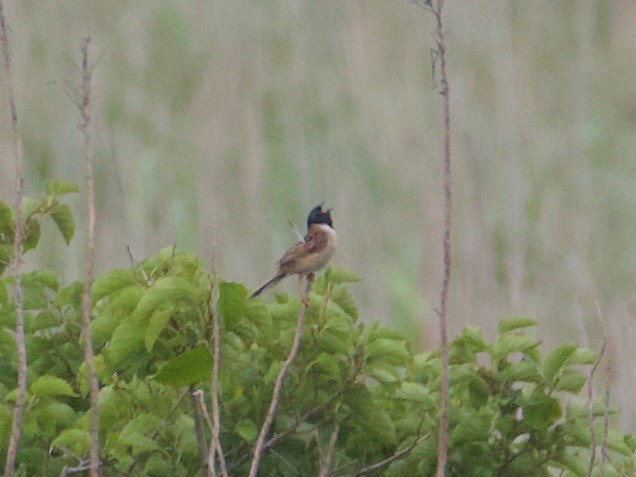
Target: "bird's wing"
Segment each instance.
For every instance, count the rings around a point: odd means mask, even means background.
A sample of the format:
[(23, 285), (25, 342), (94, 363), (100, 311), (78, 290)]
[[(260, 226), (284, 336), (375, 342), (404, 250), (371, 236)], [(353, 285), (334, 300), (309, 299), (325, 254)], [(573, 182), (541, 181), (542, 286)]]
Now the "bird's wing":
[(325, 233), (309, 233), (305, 238), (305, 242), (300, 242), (289, 248), (279, 262), (279, 270), (286, 273), (293, 273), (295, 268), (295, 264), (304, 258), (312, 254), (322, 251), (327, 245), (329, 238)]

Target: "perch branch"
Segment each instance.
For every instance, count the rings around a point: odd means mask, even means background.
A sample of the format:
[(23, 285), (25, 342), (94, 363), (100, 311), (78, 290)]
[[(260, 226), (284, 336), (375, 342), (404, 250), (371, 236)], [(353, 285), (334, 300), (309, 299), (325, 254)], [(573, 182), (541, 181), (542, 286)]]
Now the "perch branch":
[[(219, 376), (220, 354), (220, 325), (218, 317), (218, 298), (216, 286), (216, 276), (211, 282), (211, 305), (210, 310), (213, 322), (213, 362), (211, 376), (212, 421), (211, 438), (208, 454), (208, 475), (212, 476), (215, 474), (216, 456), (217, 454), (221, 468), (223, 477), (227, 477), (227, 471), (224, 456), (220, 439), (220, 421), (219, 398)], [(216, 251), (216, 244), (213, 242), (212, 261), (213, 274), (216, 274), (216, 267), (215, 263)]]
[(301, 285), (301, 300), (294, 340), (288, 357), (279, 373), (275, 383), (270, 406), (256, 443), (250, 470), (249, 477), (256, 477), (266, 437), (269, 431), (274, 418), (279, 401), (283, 382), (298, 352), (302, 335), (304, 317), (306, 309), (308, 305), (308, 295), (313, 279), (313, 275), (307, 276), (307, 282), (305, 291), (303, 293), (302, 286), (303, 276), (299, 278)]

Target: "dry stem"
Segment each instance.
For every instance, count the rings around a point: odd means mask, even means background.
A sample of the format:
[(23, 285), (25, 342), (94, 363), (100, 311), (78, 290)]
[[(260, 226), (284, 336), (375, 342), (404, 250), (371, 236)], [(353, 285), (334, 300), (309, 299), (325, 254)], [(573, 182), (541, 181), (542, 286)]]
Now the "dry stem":
[(337, 423), (330, 437), (330, 439), (326, 449), (325, 454), (321, 460), (321, 466), (320, 470), (319, 477), (328, 477), (332, 461), (333, 453), (338, 436), (340, 427)]
[(15, 199), (14, 205), (16, 221), (13, 248), (12, 269), (15, 288), (16, 326), (15, 335), (18, 358), (18, 386), (15, 404), (13, 410), (12, 428), (7, 450), (5, 469), (5, 477), (13, 476), (16, 455), (21, 432), (25, 400), (27, 380), (27, 356), (24, 332), (24, 302), (21, 272), (20, 268), (22, 255), (24, 247), (24, 234), (25, 224), (21, 206), (24, 190), (24, 181), (25, 161), (23, 144), (19, 133), (9, 51), (7, 29), (2, 1), (0, 0), (0, 41), (3, 52), (3, 64), (11, 119), (12, 139), (16, 161)]
[(383, 467), (405, 455), (412, 451), (417, 445), (430, 436), (430, 433), (428, 433), (418, 437), (412, 444), (403, 449), (396, 452), (389, 457), (381, 461), (371, 465), (363, 468), (353, 475), (356, 477), (362, 475), (367, 474)]
[(201, 414), (195, 393), (196, 391), (194, 384), (189, 385), (189, 392), (191, 400), (191, 404), (193, 409), (195, 429), (195, 434), (200, 457), (202, 465), (201, 467), (202, 471), (201, 473), (202, 477), (207, 476), (207, 449), (201, 419)]
[[(211, 395), (213, 420), (212, 433), (208, 454), (208, 474), (212, 477), (215, 473), (216, 460), (215, 455), (218, 455), (219, 460), (222, 469), (226, 469), (220, 438), (219, 382), (220, 346), (220, 325), (218, 317), (218, 297), (216, 293), (216, 277), (212, 282), (212, 302), (211, 311), (213, 322), (213, 360), (211, 380)], [(227, 470), (222, 470), (224, 476), (227, 477)], [(213, 273), (215, 274), (215, 265), (213, 259)], [(213, 258), (216, 254), (214, 245), (213, 250)]]
[(82, 100), (80, 108), (80, 113), (82, 120), (81, 128), (83, 132), (86, 158), (86, 175), (88, 194), (88, 236), (86, 270), (82, 299), (83, 319), (82, 330), (84, 349), (84, 354), (88, 369), (90, 388), (91, 411), (90, 432), (91, 438), (90, 471), (91, 477), (99, 477), (99, 386), (94, 363), (94, 355), (90, 330), (91, 312), (91, 290), (95, 257), (95, 223), (96, 217), (94, 184), (92, 166), (93, 153), (91, 136), (88, 130), (91, 120), (88, 109), (90, 104), (91, 73), (88, 61), (88, 45), (90, 41), (90, 37), (84, 37), (81, 45), (82, 57)]
[(450, 108), (449, 87), (446, 69), (446, 52), (445, 37), (442, 20), (443, 0), (437, 0), (435, 9), (430, 9), (436, 20), (436, 39), (437, 45), (436, 56), (440, 63), (440, 84), (444, 110), (444, 192), (445, 196), (444, 219), (444, 237), (443, 241), (444, 255), (444, 274), (441, 292), (439, 320), (440, 330), (442, 398), (439, 424), (437, 477), (445, 476), (448, 452), (448, 420), (450, 387), (449, 380), (449, 366), (447, 324), (447, 305), (450, 281), (451, 265), (451, 245), (450, 241), (451, 229), (452, 207), (451, 182), (451, 153), (450, 130)]
[(271, 401), (268, 412), (260, 432), (254, 449), (254, 453), (249, 474), (249, 477), (256, 477), (266, 437), (270, 429), (279, 401), (283, 382), (288, 371), (299, 350), (303, 327), (304, 316), (308, 302), (308, 293), (311, 287), (313, 276), (307, 277), (307, 285), (303, 294), (302, 285), (303, 278), (302, 275), (299, 279), (301, 283), (301, 301), (293, 343), (288, 357), (279, 373), (275, 383)]
[(599, 472), (599, 477), (603, 477), (604, 473), (605, 465), (605, 461), (607, 457), (608, 438), (609, 426), (609, 417), (610, 395), (610, 378), (611, 374), (610, 370), (610, 366), (608, 366), (606, 372), (606, 381), (604, 403), (604, 417), (603, 436), (601, 448), (601, 466)]
[(596, 434), (594, 428), (594, 417), (593, 408), (594, 404), (593, 379), (596, 371), (604, 354), (606, 348), (607, 340), (604, 339), (602, 347), (593, 365), (588, 380), (588, 417), (590, 429), (590, 451), (591, 453), (589, 466), (587, 476), (590, 477), (592, 473), (595, 462), (596, 454), (596, 447), (597, 443), (596, 438)]

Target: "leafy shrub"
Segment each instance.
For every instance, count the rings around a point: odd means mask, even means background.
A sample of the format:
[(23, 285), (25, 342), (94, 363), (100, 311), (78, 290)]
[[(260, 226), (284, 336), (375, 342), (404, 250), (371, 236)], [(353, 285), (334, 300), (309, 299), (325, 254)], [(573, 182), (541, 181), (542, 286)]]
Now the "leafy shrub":
[[(194, 476), (202, 467), (190, 386), (208, 391), (211, 369), (212, 314), (217, 296), (222, 338), (220, 374), (221, 439), (230, 475), (245, 475), (250, 463), (251, 451), (270, 401), (273, 384), (291, 347), (300, 299), (277, 294), (273, 303), (251, 298), (243, 284), (212, 278), (201, 261), (190, 254), (168, 248), (134, 267), (110, 270), (94, 279), (92, 333), (101, 388), (101, 439), (105, 475)], [(331, 465), (335, 475), (352, 475), (407, 448), (413, 448), (376, 471), (389, 476), (431, 475), (436, 465), (438, 406), (440, 399), (440, 361), (437, 349), (417, 355), (403, 335), (377, 324), (363, 324), (347, 286), (360, 279), (348, 271), (331, 267), (314, 281), (300, 351), (287, 377), (273, 427), (274, 439), (265, 451), (259, 474), (291, 476), (316, 475), (334, 428), (339, 428)], [(585, 475), (589, 464), (590, 437), (587, 402), (576, 397), (587, 380), (578, 368), (596, 360), (594, 351), (562, 344), (541, 358), (538, 341), (527, 330), (536, 324), (528, 317), (513, 317), (500, 321), (498, 338), (489, 344), (478, 329), (468, 326), (451, 344), (451, 397), (449, 475), (480, 476)], [(54, 271), (38, 270), (24, 275), (29, 384), (24, 429), (18, 460), (22, 475), (58, 475), (64, 466), (72, 466), (89, 453), (89, 408), (87, 371), (81, 347), (81, 283), (61, 287)], [(0, 446), (8, 445), (17, 372), (14, 337), (15, 308), (7, 292), (11, 277), (0, 279)], [(68, 242), (73, 235), (73, 218), (58, 196), (76, 189), (70, 184), (52, 180), (43, 199), (27, 200), (28, 249), (37, 246), (40, 219), (50, 215)], [(633, 437), (609, 430), (605, 476), (636, 474)], [(0, 266), (4, 269), (12, 254), (13, 214), (8, 206), (0, 203)], [(602, 419), (597, 419), (597, 435), (602, 435)], [(593, 415), (602, 416), (604, 411), (598, 404)], [(206, 443), (210, 432), (202, 423)]]

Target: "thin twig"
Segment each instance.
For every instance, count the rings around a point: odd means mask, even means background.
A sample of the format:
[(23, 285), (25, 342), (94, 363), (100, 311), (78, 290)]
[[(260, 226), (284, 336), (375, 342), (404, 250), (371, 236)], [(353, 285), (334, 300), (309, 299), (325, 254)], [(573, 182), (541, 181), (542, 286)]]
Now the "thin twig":
[(83, 131), (86, 160), (86, 175), (88, 195), (88, 237), (86, 267), (86, 271), (82, 299), (83, 318), (82, 331), (85, 360), (87, 364), (90, 388), (91, 413), (90, 428), (91, 443), (90, 458), (90, 477), (99, 477), (99, 463), (100, 459), (99, 450), (99, 384), (95, 369), (94, 355), (90, 330), (91, 315), (91, 290), (95, 257), (95, 223), (96, 219), (94, 183), (92, 168), (93, 153), (91, 136), (88, 129), (90, 125), (91, 119), (88, 108), (90, 104), (91, 73), (88, 60), (88, 45), (90, 41), (90, 37), (84, 37), (81, 45), (82, 57), (82, 100), (80, 110), (82, 122), (80, 127)]
[(198, 404), (196, 396), (194, 394), (196, 391), (194, 384), (189, 385), (189, 392), (191, 400), (191, 404), (193, 409), (195, 429), (195, 435), (200, 457), (202, 463), (201, 470), (202, 477), (207, 476), (207, 447), (202, 425), (201, 418), (202, 418), (201, 411)]
[[(604, 340), (600, 351), (592, 367), (588, 380), (588, 417), (590, 429), (590, 459), (587, 476), (591, 477), (596, 457), (596, 444), (597, 446), (596, 434), (594, 426), (594, 414), (593, 410), (594, 404), (593, 380), (597, 369), (602, 359), (606, 349), (607, 341), (603, 324), (603, 318), (598, 300), (596, 304), (598, 317), (602, 327)], [(581, 328), (584, 332), (584, 327)]]
[[(132, 253), (130, 246), (127, 246), (127, 251), (131, 265), (133, 268), (137, 266), (137, 263)], [(143, 268), (144, 267), (140, 267), (140, 270), (145, 281), (148, 286), (151, 286), (152, 284), (146, 272)]]
[(605, 462), (607, 455), (608, 440), (609, 424), (609, 417), (610, 395), (610, 366), (608, 365), (606, 372), (606, 384), (605, 388), (604, 409), (604, 419), (603, 436), (601, 448), (601, 466), (599, 470), (599, 477), (603, 477), (604, 473), (605, 466)]
[(444, 213), (444, 236), (443, 240), (444, 258), (444, 273), (441, 291), (439, 316), (441, 363), (441, 381), (442, 387), (439, 425), (437, 467), (436, 476), (441, 477), (445, 476), (448, 453), (448, 420), (450, 387), (447, 324), (447, 308), (451, 269), (451, 229), (452, 207), (451, 180), (451, 151), (450, 128), (450, 103), (449, 86), (446, 68), (446, 54), (445, 36), (442, 19), (444, 0), (437, 0), (434, 9), (430, 1), (424, 2), (426, 9), (432, 13), (436, 21), (435, 39), (437, 46), (435, 59), (439, 61), (440, 81), (440, 93), (443, 99), (444, 119), (444, 194), (445, 198)]
[[(215, 454), (218, 455), (219, 462), (221, 466), (223, 476), (227, 477), (227, 471), (221, 443), (219, 435), (220, 431), (219, 389), (220, 341), (220, 325), (218, 317), (218, 297), (216, 283), (216, 276), (211, 281), (211, 305), (210, 310), (213, 322), (213, 362), (211, 376), (211, 394), (213, 421), (212, 434), (208, 454), (208, 471), (209, 475), (214, 475), (216, 462)], [(217, 253), (213, 250), (213, 262)], [(213, 274), (217, 266), (213, 263)], [(213, 242), (213, 249), (217, 247)]]
[(594, 414), (593, 410), (594, 406), (594, 401), (593, 380), (597, 369), (605, 352), (607, 341), (605, 337), (600, 351), (593, 365), (588, 378), (588, 417), (590, 429), (590, 461), (587, 476), (591, 477), (596, 457), (596, 435), (594, 427)]
[(25, 223), (21, 205), (24, 193), (25, 156), (22, 140), (19, 134), (17, 112), (14, 93), (6, 23), (2, 1), (0, 0), (0, 41), (3, 52), (3, 64), (11, 119), (12, 135), (16, 164), (15, 197), (14, 205), (15, 213), (15, 229), (13, 247), (12, 269), (14, 281), (16, 316), (15, 336), (18, 356), (18, 386), (14, 408), (11, 434), (7, 449), (5, 468), (5, 477), (13, 476), (15, 462), (22, 425), (27, 382), (27, 356), (24, 332), (24, 302), (21, 269), (21, 258), (24, 248), (24, 241)]
[(293, 232), (296, 237), (298, 238), (299, 242), (305, 242), (305, 238), (295, 225), (291, 220), (288, 220), (288, 223), (292, 229)]
[(338, 436), (340, 427), (337, 423), (332, 433), (324, 455), (321, 461), (321, 466), (319, 474), (319, 477), (328, 477), (330, 471), (333, 453)]
[(381, 461), (361, 469), (351, 477), (355, 477), (366, 474), (383, 467), (398, 459), (412, 451), (417, 445), (429, 437), (431, 433), (427, 433), (415, 439), (415, 440), (412, 444), (401, 450), (396, 452), (389, 457)]
[[(628, 475), (616, 466), (616, 465), (611, 457), (606, 451), (607, 450), (602, 450), (602, 458), (607, 459), (621, 477), (628, 477)], [(603, 472), (600, 472), (599, 475), (601, 477), (603, 476)]]
[[(82, 461), (78, 466), (74, 467), (64, 467), (60, 473), (60, 477), (66, 477), (73, 474), (82, 473), (86, 471), (91, 469), (92, 465), (90, 461)], [(101, 467), (102, 463), (100, 462), (97, 464)]]
[(272, 424), (278, 405), (283, 382), (299, 349), (303, 330), (303, 324), (305, 312), (308, 304), (308, 294), (313, 278), (313, 274), (306, 278), (307, 283), (304, 293), (302, 289), (303, 276), (299, 278), (301, 285), (301, 300), (294, 340), (288, 357), (276, 380), (269, 409), (259, 435), (254, 449), (254, 453), (249, 473), (249, 477), (256, 477), (258, 470), (265, 440)]
[[(206, 406), (204, 398), (203, 390), (196, 390), (192, 395), (197, 397), (200, 407), (206, 422), (211, 433), (212, 433), (213, 429), (213, 423)], [(219, 442), (217, 442), (216, 453), (221, 456), (219, 462), (221, 468), (221, 472), (224, 477), (227, 477), (227, 469), (222, 450)], [(207, 462), (208, 470), (211, 466), (211, 463)]]

